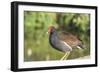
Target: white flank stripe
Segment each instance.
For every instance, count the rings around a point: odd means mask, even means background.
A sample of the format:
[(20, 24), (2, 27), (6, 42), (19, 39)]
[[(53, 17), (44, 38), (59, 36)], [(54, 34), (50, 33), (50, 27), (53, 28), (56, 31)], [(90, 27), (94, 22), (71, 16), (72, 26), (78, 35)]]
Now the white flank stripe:
[(81, 50), (83, 49), (79, 46), (76, 47)]
[(62, 43), (64, 43), (66, 46), (67, 47), (72, 51), (72, 47), (65, 42), (63, 40)]

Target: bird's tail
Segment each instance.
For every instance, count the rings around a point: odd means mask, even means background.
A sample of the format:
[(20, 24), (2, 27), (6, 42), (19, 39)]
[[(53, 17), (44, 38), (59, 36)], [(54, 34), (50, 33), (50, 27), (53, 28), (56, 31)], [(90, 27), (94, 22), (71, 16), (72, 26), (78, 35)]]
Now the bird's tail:
[(81, 44), (80, 43), (77, 47), (77, 48), (82, 49), (86, 49), (85, 45)]

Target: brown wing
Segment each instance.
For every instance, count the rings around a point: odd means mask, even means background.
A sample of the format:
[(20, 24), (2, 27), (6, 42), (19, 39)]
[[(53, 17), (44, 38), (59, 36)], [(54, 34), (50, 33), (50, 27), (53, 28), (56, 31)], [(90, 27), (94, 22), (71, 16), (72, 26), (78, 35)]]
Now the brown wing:
[(77, 45), (81, 43), (81, 41), (77, 38), (78, 37), (74, 35), (67, 32), (61, 32), (59, 35), (59, 39), (65, 42), (72, 47), (74, 47), (79, 46)]

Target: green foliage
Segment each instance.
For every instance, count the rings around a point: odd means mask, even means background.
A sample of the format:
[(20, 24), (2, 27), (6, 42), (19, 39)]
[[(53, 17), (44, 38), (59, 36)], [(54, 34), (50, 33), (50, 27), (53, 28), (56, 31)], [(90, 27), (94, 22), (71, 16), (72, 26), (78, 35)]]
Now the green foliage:
[[(89, 14), (73, 13), (62, 13), (40, 12), (25, 11), (24, 14), (24, 50), (25, 48), (24, 55), (24, 60), (27, 61), (32, 61), (49, 60), (58, 60), (65, 54), (52, 48), (49, 43), (48, 39), (48, 35), (46, 33), (48, 29), (48, 27), (51, 25), (56, 26), (59, 28), (57, 29), (63, 31), (68, 31), (77, 35), (78, 37), (79, 35), (81, 40), (82, 40), (86, 47), (86, 49), (82, 51), (76, 49), (72, 51), (72, 52), (69, 57), (69, 59), (72, 59), (88, 55), (90, 54), (90, 30), (89, 32), (90, 28), (90, 16)], [(31, 49), (30, 51), (28, 50)]]

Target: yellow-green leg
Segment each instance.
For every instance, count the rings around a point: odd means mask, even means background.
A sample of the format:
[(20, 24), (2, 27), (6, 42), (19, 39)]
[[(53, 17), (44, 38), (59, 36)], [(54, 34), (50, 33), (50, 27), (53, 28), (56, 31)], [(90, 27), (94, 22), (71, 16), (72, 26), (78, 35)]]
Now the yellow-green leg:
[(66, 54), (60, 59), (63, 60), (69, 59), (68, 58), (70, 54), (70, 51), (68, 52), (64, 53)]

